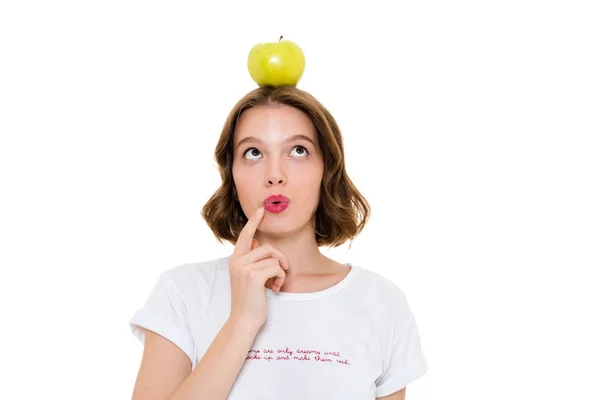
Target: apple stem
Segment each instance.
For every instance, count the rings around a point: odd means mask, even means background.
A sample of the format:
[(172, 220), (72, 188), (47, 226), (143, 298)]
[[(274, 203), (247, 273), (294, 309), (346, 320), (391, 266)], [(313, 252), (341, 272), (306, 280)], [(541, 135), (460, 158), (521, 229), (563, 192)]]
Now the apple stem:
[(282, 36), (281, 35), (279, 40), (280, 42), (283, 37), (284, 36)]

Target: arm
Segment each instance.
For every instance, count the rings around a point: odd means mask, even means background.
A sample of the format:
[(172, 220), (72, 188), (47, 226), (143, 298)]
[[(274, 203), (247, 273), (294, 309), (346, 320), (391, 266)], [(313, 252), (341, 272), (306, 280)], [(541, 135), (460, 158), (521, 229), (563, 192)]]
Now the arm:
[(132, 400), (188, 400), (201, 398), (212, 399), (226, 399), (244, 363), (250, 348), (256, 336), (258, 329), (239, 320), (229, 319), (222, 328), (195, 369), (191, 371), (191, 364), (189, 359), (182, 350), (165, 338), (151, 331), (146, 331), (146, 337), (142, 361), (134, 389)]
[(404, 388), (390, 395), (383, 397), (379, 397), (375, 400), (405, 400), (406, 391), (406, 387), (404, 387)]

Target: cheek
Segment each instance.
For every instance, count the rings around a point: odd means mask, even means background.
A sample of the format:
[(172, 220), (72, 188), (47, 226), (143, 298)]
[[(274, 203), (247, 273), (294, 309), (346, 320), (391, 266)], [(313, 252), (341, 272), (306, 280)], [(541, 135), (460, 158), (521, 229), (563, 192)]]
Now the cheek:
[(321, 176), (319, 175), (317, 176), (307, 177), (307, 179), (303, 179), (299, 185), (302, 189), (303, 194), (305, 198), (313, 200), (313, 199), (321, 197), (320, 196), (321, 180)]
[(251, 174), (246, 168), (246, 170), (242, 168), (237, 170), (233, 171), (233, 176), (234, 182), (239, 191), (244, 191), (244, 188), (248, 188), (252, 186), (255, 182), (257, 178), (256, 174)]
[(234, 175), (234, 182), (237, 194), (237, 199), (243, 207), (251, 207), (256, 199), (257, 188), (260, 187), (260, 178), (255, 174), (250, 174), (239, 171)]

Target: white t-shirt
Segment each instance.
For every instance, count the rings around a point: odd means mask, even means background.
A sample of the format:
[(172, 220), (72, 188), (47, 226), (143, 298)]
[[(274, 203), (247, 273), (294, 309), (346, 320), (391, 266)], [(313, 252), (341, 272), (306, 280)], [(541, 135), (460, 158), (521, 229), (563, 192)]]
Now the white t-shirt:
[[(328, 289), (311, 293), (278, 293), (266, 288), (267, 302), (267, 321), (259, 331), (228, 397), (233, 400), (272, 399), (373, 399), (395, 393), (427, 372), (428, 365), (422, 353), (417, 325), (413, 314), (401, 289), (388, 279), (365, 268), (347, 263), (351, 270), (343, 280)], [(144, 344), (144, 327), (163, 336), (178, 346), (187, 354), (194, 369), (230, 315), (231, 297), (228, 263), (229, 257), (214, 260), (180, 265), (162, 273), (142, 308), (128, 321), (133, 334)]]

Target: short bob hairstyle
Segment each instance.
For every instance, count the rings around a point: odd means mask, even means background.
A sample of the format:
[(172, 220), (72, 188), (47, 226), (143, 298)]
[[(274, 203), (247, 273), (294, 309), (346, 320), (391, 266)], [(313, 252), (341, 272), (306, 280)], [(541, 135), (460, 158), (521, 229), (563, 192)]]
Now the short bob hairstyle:
[(214, 155), (223, 183), (202, 208), (201, 215), (220, 243), (225, 240), (235, 246), (239, 234), (248, 220), (239, 203), (232, 173), (234, 150), (234, 136), (237, 122), (244, 111), (256, 106), (263, 105), (279, 104), (292, 106), (305, 113), (312, 121), (315, 128), (319, 146), (323, 155), (324, 169), (320, 189), (320, 199), (314, 218), (315, 236), (318, 246), (337, 247), (357, 236), (363, 229), (370, 216), (370, 206), (348, 177), (345, 168), (342, 136), (335, 120), (323, 105), (307, 92), (292, 86), (264, 86), (252, 90), (239, 100), (227, 117), (215, 150)]

